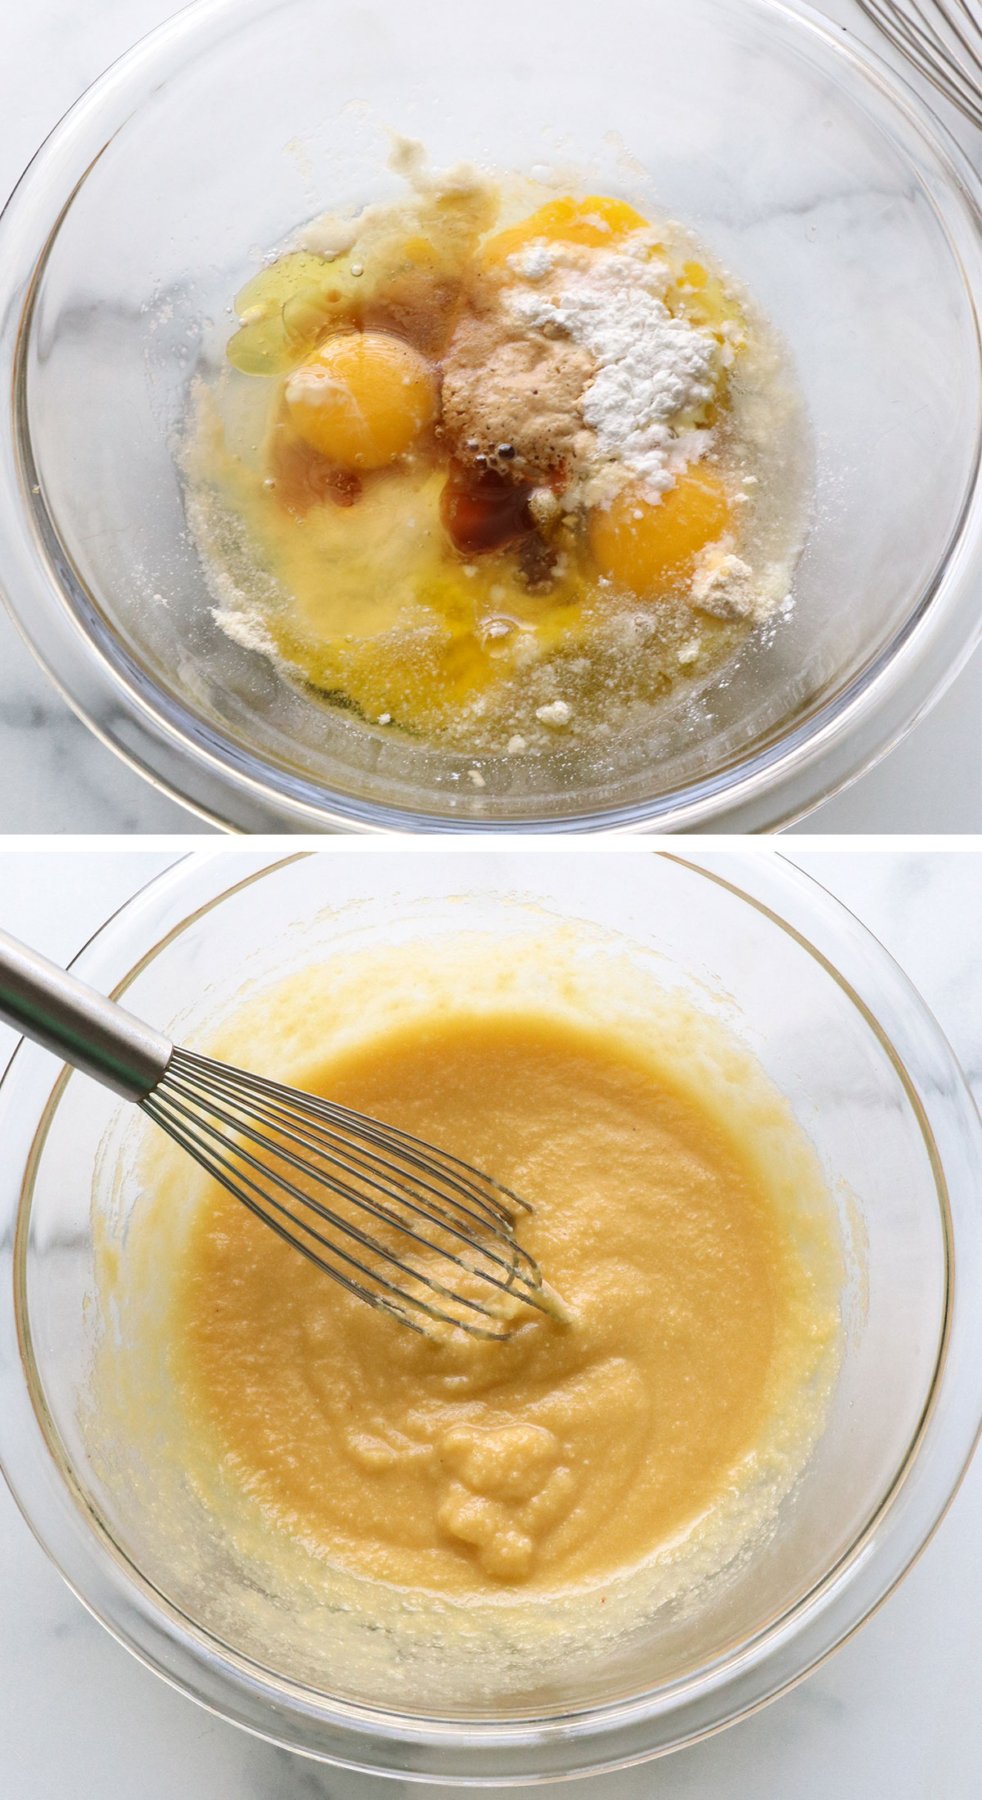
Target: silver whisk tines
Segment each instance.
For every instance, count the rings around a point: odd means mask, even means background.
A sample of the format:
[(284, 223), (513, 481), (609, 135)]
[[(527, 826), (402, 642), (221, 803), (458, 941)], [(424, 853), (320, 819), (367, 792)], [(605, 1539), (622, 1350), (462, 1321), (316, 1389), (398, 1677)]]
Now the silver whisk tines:
[(455, 1328), (475, 1336), (501, 1340), (511, 1335), (534, 1308), (562, 1320), (567, 1314), (514, 1232), (528, 1205), (517, 1195), (460, 1159), (395, 1128), (346, 1108), (176, 1047), (164, 1036), (0, 930), (0, 1017), (137, 1105), (254, 1215), (349, 1292), (421, 1334), (441, 1336)]
[(537, 1265), (513, 1236), (520, 1215), (531, 1210), (525, 1201), (467, 1163), (400, 1130), (328, 1102), (175, 1047), (162, 1080), (140, 1104), (142, 1109), (254, 1214), (348, 1290), (418, 1331), (443, 1323), (480, 1336), (506, 1337), (521, 1318), (515, 1301), (552, 1311)]
[(978, 0), (857, 0), (863, 11), (918, 71), (978, 128), (982, 130), (982, 11)]

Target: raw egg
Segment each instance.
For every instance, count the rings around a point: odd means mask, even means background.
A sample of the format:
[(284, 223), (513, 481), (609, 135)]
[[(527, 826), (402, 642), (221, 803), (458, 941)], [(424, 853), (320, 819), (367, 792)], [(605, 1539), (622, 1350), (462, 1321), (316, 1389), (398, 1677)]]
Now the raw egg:
[(424, 358), (402, 339), (380, 331), (348, 332), (330, 336), (288, 379), (285, 396), (289, 418), (298, 435), (321, 454), (342, 467), (360, 470), (381, 468), (406, 452), (435, 415), (437, 401), (434, 375)]
[(487, 266), (501, 266), (514, 254), (530, 243), (543, 240), (592, 248), (612, 248), (629, 233), (648, 228), (645, 219), (625, 201), (605, 196), (589, 196), (580, 200), (567, 196), (547, 203), (522, 222), (495, 235), (482, 247), (481, 256)]
[(699, 551), (722, 536), (730, 522), (730, 508), (726, 489), (720, 476), (708, 468), (698, 466), (688, 469), (655, 504), (631, 488), (623, 490), (608, 507), (592, 512), (589, 525), (590, 545), (601, 574), (643, 598), (657, 598), (691, 570)]

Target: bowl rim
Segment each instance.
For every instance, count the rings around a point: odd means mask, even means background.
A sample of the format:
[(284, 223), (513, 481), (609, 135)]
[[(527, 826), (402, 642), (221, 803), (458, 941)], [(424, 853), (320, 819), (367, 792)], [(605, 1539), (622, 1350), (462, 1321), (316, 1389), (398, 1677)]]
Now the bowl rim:
[[(0, 1466), (27, 1523), (70, 1587), (108, 1630), (150, 1668), (209, 1709), (275, 1744), (354, 1769), (412, 1779), (505, 1787), (628, 1766), (709, 1735), (792, 1687), (857, 1630), (906, 1574), (941, 1522), (970, 1460), (982, 1423), (982, 1313), (970, 1303), (982, 1277), (982, 1219), (975, 1204), (975, 1173), (982, 1160), (982, 1123), (952, 1050), (918, 992), (874, 936), (812, 878), (774, 854), (657, 853), (723, 886), (791, 936), (840, 987), (889, 1056), (922, 1130), (934, 1171), (944, 1228), (948, 1292), (938, 1359), (924, 1414), (890, 1486), (839, 1560), (783, 1614), (700, 1671), (652, 1693), (539, 1718), (473, 1722), (408, 1715), (311, 1695), (223, 1648), (142, 1578), (88, 1508), (58, 1447), (32, 1367), (23, 1282), (31, 1180), (68, 1073), (35, 1047), (18, 1044), (0, 1084), (0, 1120), (11, 1141), (14, 1170), (0, 1188), (8, 1229), (0, 1233), (0, 1278), (15, 1304), (0, 1310)], [(141, 953), (113, 988), (118, 996), (176, 935), (239, 888), (317, 853), (206, 855), (189, 853), (145, 885), (100, 926), (70, 965), (81, 973), (105, 949), (129, 957), (118, 941), (124, 930), (138, 935)], [(35, 1097), (24, 1110), (18, 1091), (27, 1084)]]
[[(125, 762), (189, 810), (233, 832), (283, 829), (341, 832), (534, 834), (625, 831), (641, 833), (707, 828), (716, 820), (732, 831), (777, 829), (795, 821), (876, 763), (942, 695), (982, 639), (976, 596), (982, 557), (982, 425), (960, 509), (929, 580), (894, 633), (848, 680), (785, 733), (775, 728), (754, 753), (731, 757), (725, 767), (658, 799), (594, 805), (540, 816), (484, 816), (487, 797), (476, 793), (405, 805), (344, 792), (265, 760), (210, 724), (148, 675), (111, 629), (73, 571), (44, 498), (28, 429), (26, 361), (39, 282), (61, 226), (90, 168), (140, 101), (153, 68), (192, 41), (208, 42), (287, 0), (195, 0), (138, 41), (88, 87), (36, 152), (0, 215), (0, 266), (11, 270), (0, 294), (0, 368), (10, 381), (11, 406), (0, 414), (0, 529), (6, 552), (0, 584), (8, 611), (32, 653), (77, 716)], [(974, 315), (982, 386), (982, 181), (942, 121), (886, 59), (818, 14), (806, 0), (713, 0), (736, 12), (773, 13), (811, 35), (862, 88), (876, 89), (928, 163), (914, 173), (938, 220)], [(897, 156), (910, 161), (910, 143), (896, 142)], [(46, 235), (39, 247), (36, 215), (45, 220)]]

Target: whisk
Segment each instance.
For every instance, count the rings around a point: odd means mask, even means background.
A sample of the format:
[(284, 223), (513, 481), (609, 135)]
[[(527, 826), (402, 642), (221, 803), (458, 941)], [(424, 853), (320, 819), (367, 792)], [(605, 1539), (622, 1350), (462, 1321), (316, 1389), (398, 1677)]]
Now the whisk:
[(982, 130), (982, 12), (978, 0), (901, 0), (857, 0), (863, 11), (919, 72), (978, 128)]
[(529, 1204), (483, 1172), (408, 1133), (346, 1108), (176, 1046), (161, 1034), (9, 935), (0, 931), (0, 1018), (138, 1106), (247, 1209), (349, 1292), (422, 1335), (444, 1335), (453, 1326), (475, 1336), (502, 1340), (511, 1335), (532, 1307), (561, 1319), (565, 1310), (514, 1233)]

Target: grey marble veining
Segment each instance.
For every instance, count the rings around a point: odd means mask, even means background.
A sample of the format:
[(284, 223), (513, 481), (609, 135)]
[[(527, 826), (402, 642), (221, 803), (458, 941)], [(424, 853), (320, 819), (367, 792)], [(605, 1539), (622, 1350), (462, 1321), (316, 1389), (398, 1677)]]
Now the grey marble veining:
[[(0, 833), (81, 832), (134, 833), (212, 830), (117, 759), (75, 717), (33, 661), (6, 615), (0, 615)], [(35, 6), (10, 7), (4, 21), (3, 106), (0, 110), (0, 195), (11, 188), (42, 137), (87, 84), (120, 51), (174, 10), (174, 0), (100, 0), (97, 7), (66, 7), (57, 0), (36, 0)], [(982, 712), (982, 655), (977, 655), (933, 714), (877, 769), (859, 780), (847, 793), (819, 808), (798, 830), (854, 832), (892, 830), (955, 832), (982, 829), (982, 738), (976, 724)], [(827, 13), (868, 35), (869, 29), (849, 0), (819, 0)]]
[[(978, 1701), (978, 1671), (982, 1663), (982, 1461), (977, 1458), (944, 1524), (902, 1587), (857, 1637), (791, 1694), (714, 1739), (643, 1768), (582, 1781), (574, 1791), (588, 1800), (971, 1800), (982, 1794), (982, 1714)], [(201, 1711), (144, 1670), (93, 1621), (63, 1585), (0, 1485), (0, 1780), (9, 1800), (200, 1800), (394, 1800), (413, 1788), (310, 1764), (255, 1740)], [(982, 854), (897, 855), (806, 852), (795, 844), (794, 860), (843, 900), (901, 963), (939, 1019), (982, 1101), (982, 943), (977, 932), (982, 888)], [(168, 857), (145, 852), (79, 857), (53, 852), (0, 857), (0, 921), (66, 960), (111, 910), (167, 864)], [(9, 1053), (14, 1035), (0, 1028), (0, 1069)], [(465, 1790), (425, 1788), (419, 1794), (462, 1796)]]

